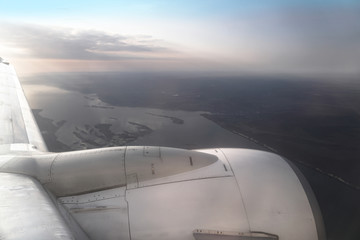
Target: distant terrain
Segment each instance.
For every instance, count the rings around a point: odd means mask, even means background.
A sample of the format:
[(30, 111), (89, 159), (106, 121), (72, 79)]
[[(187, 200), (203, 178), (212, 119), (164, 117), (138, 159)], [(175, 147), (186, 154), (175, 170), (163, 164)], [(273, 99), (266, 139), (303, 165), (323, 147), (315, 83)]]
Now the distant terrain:
[(52, 79), (48, 83), (65, 89), (79, 91), (85, 94), (96, 93), (101, 100), (111, 105), (131, 107), (146, 107), (172, 110), (203, 111), (208, 112), (205, 116), (230, 131), (244, 134), (265, 144), (291, 159), (301, 161), (312, 166), (320, 166), (325, 171), (335, 173), (347, 182), (351, 182), (357, 189), (360, 185), (360, 164), (357, 164), (360, 154), (360, 80), (318, 80), (277, 78), (203, 77), (170, 78), (166, 76), (146, 75), (141, 78), (128, 73), (98, 75), (94, 74), (79, 80), (62, 78)]
[[(324, 217), (329, 239), (360, 239), (360, 79), (302, 79), (279, 77), (274, 78), (254, 77), (185, 76), (179, 75), (173, 76), (150, 74), (112, 73), (114, 74), (92, 74), (53, 76), (42, 76), (42, 78), (50, 78), (47, 83), (62, 89), (80, 92), (84, 94), (96, 94), (100, 100), (112, 106), (140, 107), (172, 110), (203, 111), (203, 116), (229, 131), (241, 135), (258, 144), (263, 148), (277, 153), (296, 163), (308, 179), (319, 201)], [(109, 139), (113, 139), (113, 134), (109, 132), (109, 126), (101, 125), (96, 129)], [(167, 118), (178, 124), (183, 123), (178, 118), (160, 115), (160, 117)], [(41, 84), (41, 79), (31, 79), (31, 84)]]

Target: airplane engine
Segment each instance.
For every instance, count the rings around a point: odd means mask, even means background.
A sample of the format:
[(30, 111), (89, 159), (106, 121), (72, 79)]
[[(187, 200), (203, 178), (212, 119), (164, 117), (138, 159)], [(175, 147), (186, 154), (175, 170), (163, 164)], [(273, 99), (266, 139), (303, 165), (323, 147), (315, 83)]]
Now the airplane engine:
[(43, 184), (56, 198), (64, 216), (78, 224), (79, 228), (71, 231), (76, 232), (83, 230), (92, 239), (144, 239), (151, 240), (172, 239), (177, 240), (240, 239), (325, 239), (321, 215), (315, 199), (309, 186), (298, 170), (290, 163), (276, 154), (261, 151), (245, 149), (210, 149), (193, 151), (160, 147), (121, 147), (97, 150), (90, 150), (58, 154), (49, 169), (51, 181)]

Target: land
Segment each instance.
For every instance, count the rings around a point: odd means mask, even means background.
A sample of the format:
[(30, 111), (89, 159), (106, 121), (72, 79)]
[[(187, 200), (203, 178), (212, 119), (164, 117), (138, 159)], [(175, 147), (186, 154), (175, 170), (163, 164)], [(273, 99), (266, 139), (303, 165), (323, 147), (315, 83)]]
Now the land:
[(147, 114), (150, 115), (160, 117), (169, 119), (175, 124), (184, 124), (184, 120), (183, 120), (179, 118), (173, 117), (171, 116), (161, 115), (150, 113)]
[(75, 137), (76, 141), (65, 143), (59, 141), (56, 134), (66, 122), (65, 120), (58, 122), (42, 116), (40, 109), (34, 109), (33, 112), (35, 118), (41, 130), (42, 135), (50, 152), (60, 152), (78, 150), (98, 148), (106, 147), (121, 146), (127, 145), (139, 138), (146, 135), (150, 134), (153, 130), (147, 126), (134, 122), (128, 122), (129, 124), (134, 126), (135, 130), (131, 132), (125, 131), (118, 133), (111, 130), (112, 125), (108, 124), (98, 123), (93, 126), (86, 124), (82, 126), (76, 126), (72, 133)]
[(40, 112), (41, 113), (42, 109), (32, 109), (33, 114), (36, 121), (40, 129), (43, 138), (47, 146), (49, 151), (56, 152), (60, 152), (69, 151), (73, 150), (70, 147), (63, 143), (59, 141), (58, 140), (55, 134), (61, 127), (62, 125), (66, 123), (66, 121), (64, 120), (57, 122), (51, 119), (41, 116)]
[(79, 141), (72, 144), (72, 148), (78, 148), (79, 144), (84, 149), (88, 149), (105, 147), (122, 146), (126, 145), (137, 139), (137, 138), (151, 133), (152, 129), (144, 125), (133, 122), (128, 123), (136, 127), (137, 131), (134, 132), (124, 131), (120, 133), (114, 133), (111, 129), (112, 124), (103, 124), (99, 123), (94, 126), (84, 125), (85, 128), (76, 127), (73, 133), (79, 140)]
[[(132, 75), (123, 73), (119, 74), (106, 74), (106, 78), (95, 75), (86, 76), (86, 81), (51, 82), (66, 89), (76, 90), (86, 94), (95, 92), (100, 99), (111, 106), (143, 107), (173, 110), (198, 111), (209, 112), (204, 116), (230, 131), (243, 134), (264, 144), (288, 158), (322, 170), (335, 175), (357, 188), (360, 186), (360, 166), (358, 162), (360, 151), (360, 79), (301, 79), (280, 77), (274, 78), (234, 77), (175, 77), (146, 75), (136, 78)], [(98, 78), (107, 79), (102, 81)]]

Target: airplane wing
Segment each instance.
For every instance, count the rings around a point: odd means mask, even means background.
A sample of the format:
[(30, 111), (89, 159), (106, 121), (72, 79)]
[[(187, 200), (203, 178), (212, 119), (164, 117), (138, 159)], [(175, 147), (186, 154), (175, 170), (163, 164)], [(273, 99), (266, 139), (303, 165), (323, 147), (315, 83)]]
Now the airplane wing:
[(0, 173), (0, 239), (8, 240), (9, 239), (65, 239), (74, 239), (72, 233), (57, 209), (40, 183), (30, 177), (18, 174)]
[(13, 67), (0, 59), (0, 239), (69, 239), (178, 240), (248, 240), (252, 239), (263, 240), (289, 239), (294, 240), (325, 240), (320, 211), (310, 189), (294, 167), (281, 157), (272, 153), (246, 149), (222, 149), (188, 150), (160, 147), (137, 146), (133, 147), (119, 147), (59, 153), (49, 153), (34, 120)]
[(37, 149), (41, 151), (47, 151), (47, 149), (31, 111), (24, 94), (17, 76), (13, 66), (7, 62), (0, 58), (0, 134), (1, 132), (0, 141), (0, 151), (5, 151), (11, 148)]

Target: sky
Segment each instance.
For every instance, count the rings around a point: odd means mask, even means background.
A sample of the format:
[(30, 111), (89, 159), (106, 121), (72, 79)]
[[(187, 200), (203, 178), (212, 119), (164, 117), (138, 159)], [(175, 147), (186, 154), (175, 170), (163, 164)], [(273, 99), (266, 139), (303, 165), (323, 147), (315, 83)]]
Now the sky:
[(324, 75), (341, 74), (360, 75), (360, 1), (356, 0), (218, 0), (147, 0), (109, 0), (97, 1), (93, 0), (79, 1), (58, 0), (8, 1), (0, 0), (0, 56), (10, 61), (16, 68), (19, 75), (29, 75), (40, 72), (143, 71), (180, 71), (221, 72), (235, 74), (251, 73), (256, 74), (269, 74)]

